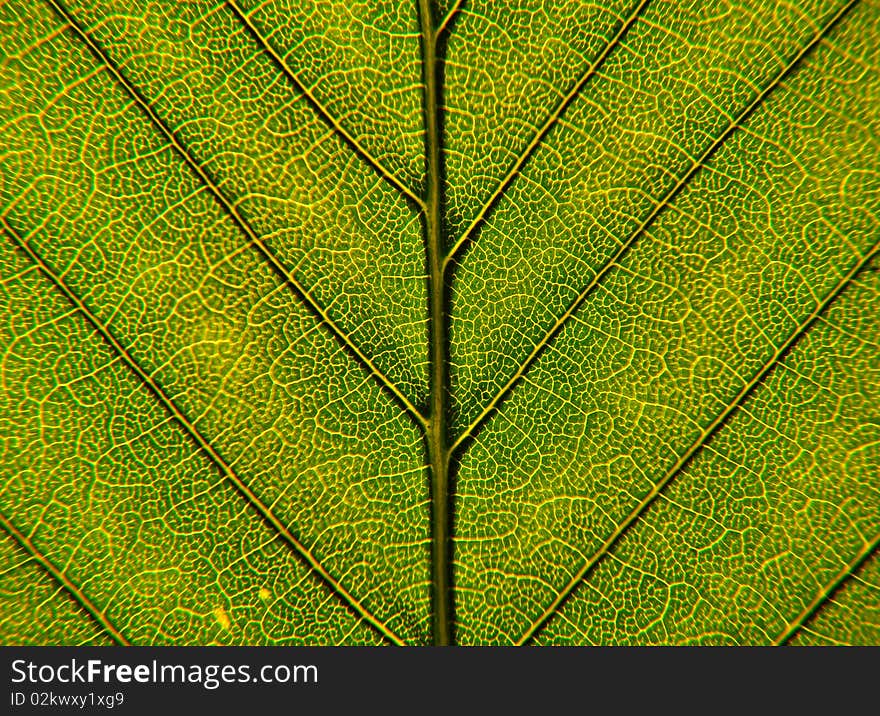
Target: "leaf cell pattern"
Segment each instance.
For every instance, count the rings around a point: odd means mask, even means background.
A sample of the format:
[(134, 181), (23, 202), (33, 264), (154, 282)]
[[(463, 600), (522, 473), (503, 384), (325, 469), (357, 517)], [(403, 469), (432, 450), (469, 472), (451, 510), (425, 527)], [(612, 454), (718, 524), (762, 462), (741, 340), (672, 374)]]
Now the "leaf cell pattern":
[(415, 0), (411, 3), (293, 0), (165, 1), (0, 0), (0, 477), (0, 639), (12, 644), (880, 644), (880, 6), (875, 0), (680, 3), (669, 0)]

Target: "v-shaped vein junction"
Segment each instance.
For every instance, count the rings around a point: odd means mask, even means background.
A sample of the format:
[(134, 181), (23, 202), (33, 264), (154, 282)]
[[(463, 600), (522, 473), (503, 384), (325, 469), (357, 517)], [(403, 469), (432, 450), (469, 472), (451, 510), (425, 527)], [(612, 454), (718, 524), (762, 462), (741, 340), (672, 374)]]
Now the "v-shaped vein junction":
[[(455, 586), (453, 578), (454, 506), (453, 480), (456, 468), (512, 392), (631, 249), (727, 142), (856, 5), (856, 0), (843, 4), (706, 145), (608, 256), (565, 309), (542, 333), (521, 362), (471, 421), (457, 435), (450, 434), (451, 395), (449, 315), (456, 270), (467, 264), (469, 248), (502, 198), (540, 151), (547, 137), (577, 99), (588, 95), (590, 84), (648, 9), (650, 0), (635, 3), (591, 62), (548, 113), (458, 237), (447, 237), (443, 213), (447, 178), (444, 171), (443, 54), (447, 38), (468, 0), (457, 0), (442, 18), (431, 0), (418, 0), (425, 135), (425, 179), (424, 194), (410, 187), (374, 156), (299, 77), (238, 2), (230, 0), (225, 4), (287, 80), (346, 146), (414, 207), (422, 223), (427, 283), (429, 389), (428, 404), (422, 407), (391, 379), (314, 296), (309, 286), (280, 260), (203, 165), (60, 0), (45, 0), (134, 101), (237, 226), (252, 247), (293, 292), (319, 323), (412, 419), (423, 435), (430, 478), (432, 639), (440, 645), (455, 643)], [(660, 477), (583, 562), (515, 641), (523, 645), (536, 637), (581, 584), (729, 418), (856, 277), (867, 268), (880, 249), (880, 241), (856, 256), (842, 277), (788, 335)], [(325, 567), (245, 481), (86, 304), (3, 217), (3, 229), (87, 319), (235, 487), (334, 594), (391, 643), (403, 644), (405, 640)], [(835, 589), (878, 549), (875, 537), (794, 616), (774, 641), (785, 644), (828, 599)], [(127, 641), (85, 594), (37, 551), (6, 517), (0, 517), (0, 524), (49, 571), (120, 644)]]

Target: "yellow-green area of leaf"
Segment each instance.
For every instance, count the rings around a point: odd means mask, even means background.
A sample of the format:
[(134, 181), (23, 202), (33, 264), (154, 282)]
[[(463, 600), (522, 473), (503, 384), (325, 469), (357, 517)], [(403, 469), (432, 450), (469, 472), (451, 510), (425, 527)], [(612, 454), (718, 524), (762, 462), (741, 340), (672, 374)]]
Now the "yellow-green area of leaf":
[(676, 3), (671, 0), (508, 0), (133, 2), (126, 0), (0, 0), (0, 558), (0, 642), (15, 644), (880, 644), (880, 5), (876, 0)]

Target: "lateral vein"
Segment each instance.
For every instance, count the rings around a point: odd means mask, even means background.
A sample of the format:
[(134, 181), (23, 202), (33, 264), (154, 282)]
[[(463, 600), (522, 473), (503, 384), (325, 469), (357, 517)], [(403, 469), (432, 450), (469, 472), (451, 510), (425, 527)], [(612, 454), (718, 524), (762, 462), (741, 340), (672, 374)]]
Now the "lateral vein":
[(104, 612), (92, 602), (78, 586), (60, 569), (39, 550), (25, 534), (18, 530), (4, 514), (0, 513), (0, 525), (19, 545), (26, 552), (45, 569), (45, 571), (73, 597), (89, 615), (96, 622), (121, 646), (130, 646), (131, 644), (113, 624)]
[(880, 549), (880, 533), (878, 533), (873, 540), (865, 544), (851, 560), (826, 584), (821, 587), (807, 606), (790, 622), (786, 626), (772, 644), (778, 646), (787, 644), (822, 608), (831, 598), (855, 573), (858, 569)]
[(859, 257), (851, 268), (814, 309), (773, 353), (758, 372), (745, 384), (723, 411), (719, 413), (644, 497), (640, 502), (616, 527), (595, 553), (585, 562), (540, 616), (526, 631), (516, 645), (522, 645), (534, 636), (548, 621), (577, 586), (621, 538), (627, 530), (645, 511), (670, 482), (676, 477), (746, 398), (764, 379), (783, 357), (809, 329), (819, 317), (877, 254), (880, 249), (879, 240), (864, 255)]
[(834, 15), (756, 97), (731, 121), (727, 127), (692, 164), (688, 170), (657, 202), (649, 213), (579, 293), (561, 316), (557, 318), (545, 335), (537, 342), (528, 355), (509, 379), (474, 420), (465, 429), (452, 445), (452, 450), (456, 449), (482, 424), (531, 366), (544, 348), (549, 345), (565, 324), (602, 280), (653, 222), (721, 146), (757, 108), (763, 101), (841, 19), (859, 0), (848, 0)]
[(381, 161), (370, 153), (333, 115), (328, 109), (300, 79), (296, 72), (292, 70), (285, 60), (270, 44), (235, 0), (227, 0), (226, 4), (252, 37), (287, 78), (307, 100), (324, 121), (332, 127), (355, 152), (359, 154), (378, 174), (419, 207), (423, 212), (426, 208), (425, 202), (391, 171), (384, 166)]
[(280, 275), (295, 292), (313, 315), (330, 330), (334, 337), (344, 345), (370, 374), (374, 376), (383, 387), (391, 393), (422, 428), (426, 428), (427, 420), (394, 382), (377, 367), (374, 363), (330, 316), (305, 287), (275, 256), (242, 216), (232, 201), (228, 199), (213, 180), (135, 87), (125, 78), (112, 61), (75, 20), (58, 0), (45, 0), (69, 26), (94, 55), (108, 70), (147, 115), (154, 125), (166, 138), (178, 154), (205, 185), (230, 217), (276, 273)]
[(453, 5), (439, 24), (434, 33), (435, 38), (439, 38), (448, 28), (450, 24), (460, 11), (464, 3), (464, 0), (456, 0), (455, 4)]
[(613, 50), (617, 47), (650, 0), (641, 0), (600, 53), (551, 113), (476, 215), (464, 232), (449, 251), (444, 261), (444, 269), (452, 262), (459, 251), (468, 241), (475, 231), (486, 219), (497, 201), (520, 172), (524, 165), (560, 118), (564, 112), (602, 65)]
[(111, 330), (94, 314), (58, 274), (50, 268), (39, 254), (8, 223), (5, 217), (0, 217), (0, 225), (18, 247), (25, 252), (39, 269), (81, 314), (182, 427), (201, 450), (240, 493), (311, 568), (333, 592), (345, 602), (360, 616), (384, 636), (398, 646), (404, 642), (387, 626), (368, 610), (331, 575), (305, 545), (300, 542), (287, 527), (261, 499), (257, 496), (177, 405), (113, 334)]

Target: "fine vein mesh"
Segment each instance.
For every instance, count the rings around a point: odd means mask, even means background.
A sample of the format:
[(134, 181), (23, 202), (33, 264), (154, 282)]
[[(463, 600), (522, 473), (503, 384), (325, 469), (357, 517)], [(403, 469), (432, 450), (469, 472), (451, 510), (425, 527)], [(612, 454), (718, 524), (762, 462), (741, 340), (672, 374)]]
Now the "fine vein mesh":
[[(420, 437), (410, 419), (367, 372), (361, 368), (260, 256), (206, 187), (114, 79), (51, 13), (34, 14), (8, 39), (20, 78), (4, 111), (0, 204), (7, 221), (69, 289), (78, 296), (249, 488), (263, 501), (339, 583), (402, 639), (423, 640), (428, 618), (427, 497)], [(144, 468), (143, 479), (160, 482), (172, 479), (158, 466)], [(15, 474), (15, 461), (4, 461), (4, 474)], [(17, 437), (16, 420), (9, 418), (7, 432)]]
[[(864, 39), (876, 31), (877, 7), (867, 6), (849, 16), (725, 143), (598, 286), (535, 363), (461, 460), (457, 482), (456, 583), (461, 591), (456, 613), (463, 643), (517, 641), (620, 524), (748, 384), (766, 369), (778, 348), (791, 338), (866, 252), (876, 246), (878, 218), (876, 179), (867, 168), (877, 149), (877, 109), (862, 100), (877, 89), (876, 47)], [(868, 301), (861, 310), (876, 310), (877, 301)]]
[(841, 6), (840, 2), (801, 3), (797, 6), (754, 2), (734, 2), (723, 12), (709, 4), (649, 3), (523, 168), (463, 256), (456, 276), (451, 325), (452, 386), (455, 399), (454, 433), (463, 430), (502, 387), (553, 324), (698, 159), (789, 62)]
[(414, 208), (331, 128), (226, 5), (162, 1), (134, 10), (127, 1), (69, 3), (74, 18), (136, 88), (288, 270), (292, 272), (351, 339), (413, 402), (425, 403), (427, 381), (424, 254), (419, 218)]
[[(0, 267), (3, 288), (0, 303), (8, 319), (0, 327), (5, 389), (0, 400), (0, 434), (7, 436), (3, 447), (3, 515), (93, 604), (128, 642), (136, 644), (210, 644), (378, 643), (381, 637), (333, 595), (231, 486), (132, 372), (23, 254), (6, 249)], [(83, 641), (85, 625), (69, 617), (69, 595), (56, 586), (49, 594), (55, 617), (37, 609), (38, 618), (53, 625), (42, 637), (43, 643), (72, 644)], [(42, 576), (34, 589), (46, 591)]]
[[(536, 643), (693, 644), (772, 643), (869, 541), (880, 536), (880, 520), (876, 508), (880, 469), (880, 312), (864, 310), (880, 303), (880, 275), (875, 268), (862, 274), (768, 377), (731, 420), (575, 593), (539, 636)], [(846, 633), (832, 622), (825, 629), (850, 643), (870, 636), (871, 618), (849, 618)]]

